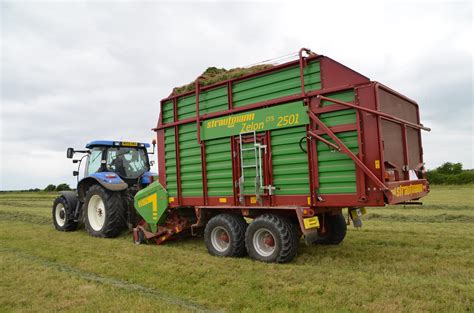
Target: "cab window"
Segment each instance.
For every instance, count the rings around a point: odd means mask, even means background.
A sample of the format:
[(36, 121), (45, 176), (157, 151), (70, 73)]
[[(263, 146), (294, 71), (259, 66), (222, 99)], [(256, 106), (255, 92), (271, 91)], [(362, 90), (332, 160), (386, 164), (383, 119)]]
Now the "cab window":
[(123, 177), (130, 178), (136, 178), (142, 175), (144, 172), (149, 170), (149, 166), (147, 157), (146, 150), (142, 149), (131, 148), (125, 147), (115, 147), (107, 149), (107, 160), (106, 164), (107, 170), (114, 172), (118, 174)]
[(103, 150), (99, 148), (93, 148), (89, 157), (89, 160), (87, 170), (87, 175), (89, 175), (99, 171), (100, 167), (101, 167), (102, 155)]

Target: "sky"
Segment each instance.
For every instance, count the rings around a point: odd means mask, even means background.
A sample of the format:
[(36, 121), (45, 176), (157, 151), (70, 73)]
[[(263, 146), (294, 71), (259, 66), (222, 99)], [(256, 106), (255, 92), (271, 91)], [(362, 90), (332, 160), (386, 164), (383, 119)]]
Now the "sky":
[(374, 80), (388, 86), (419, 102), (422, 122), (433, 130), (423, 133), (424, 159), (428, 168), (434, 168), (447, 161), (463, 163), (464, 168), (473, 168), (473, 7), (471, 2), (386, 1), (238, 2), (221, 1), (205, 2), (112, 1), (64, 2), (0, 1), (0, 105), (0, 190), (43, 188), (49, 184), (67, 183), (74, 187), (75, 180), (70, 173), (77, 168), (66, 156), (66, 147), (83, 148), (87, 142), (97, 139), (128, 140), (150, 142), (154, 137), (153, 129), (158, 119), (160, 99), (167, 97), (173, 88), (192, 81), (210, 66), (229, 68), (247, 65), (295, 52), (303, 46), (334, 59)]

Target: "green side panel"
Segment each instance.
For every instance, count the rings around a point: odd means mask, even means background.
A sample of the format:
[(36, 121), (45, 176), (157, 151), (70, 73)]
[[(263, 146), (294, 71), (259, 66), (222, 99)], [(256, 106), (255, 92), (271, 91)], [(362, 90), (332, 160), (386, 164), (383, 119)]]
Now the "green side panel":
[(226, 86), (201, 92), (199, 96), (199, 105), (200, 111), (199, 109), (200, 115), (202, 115), (222, 111), (228, 109), (228, 95), (227, 86)]
[[(348, 124), (352, 124), (356, 123), (356, 113), (355, 109), (346, 109), (348, 110), (343, 110), (326, 113), (320, 114), (319, 117), (323, 123), (330, 127), (340, 125)], [(325, 96), (337, 100), (348, 102), (353, 102), (355, 99), (354, 89), (344, 91), (330, 94), (325, 94)], [(324, 100), (322, 103), (322, 106), (328, 106), (334, 103), (329, 101)]]
[(221, 139), (217, 139), (206, 141), (205, 152), (206, 150), (206, 168), (207, 182), (208, 196), (233, 196), (232, 161), (231, 143), (230, 138), (223, 138)]
[(195, 117), (196, 113), (196, 109), (195, 96), (194, 94), (189, 96), (179, 98), (177, 104), (177, 112), (178, 120), (181, 120), (193, 117)]
[(172, 101), (168, 101), (164, 103), (163, 102), (163, 107), (162, 111), (163, 117), (163, 122), (164, 124), (173, 122), (174, 118), (173, 107), (173, 103)]
[[(319, 194), (347, 194), (356, 193), (356, 168), (354, 162), (346, 154), (332, 150), (324, 143), (318, 141), (317, 145), (319, 180), (320, 186), (318, 190)], [(353, 109), (347, 109), (320, 114), (319, 117), (323, 123), (330, 127), (334, 126), (352, 124), (356, 124), (356, 111)], [(351, 131), (336, 134), (353, 153), (358, 153), (358, 136), (356, 131)], [(351, 102), (355, 101), (355, 96), (353, 88), (348, 90), (324, 95), (327, 97), (346, 102)], [(333, 102), (324, 100), (321, 106), (331, 106)], [(327, 135), (322, 136), (332, 142), (334, 142)]]
[(153, 232), (156, 232), (157, 228), (156, 225), (162, 223), (166, 218), (166, 211), (168, 204), (168, 194), (162, 185), (158, 182), (154, 182), (145, 188), (137, 192), (134, 198), (134, 204), (135, 208), (143, 219), (147, 222)]
[[(320, 183), (319, 194), (347, 194), (356, 192), (356, 171), (354, 162), (344, 153), (330, 150), (328, 146), (319, 141), (317, 145), (318, 153), (318, 158), (319, 180)], [(356, 113), (355, 109), (346, 109), (337, 111), (320, 114), (319, 117), (323, 123), (330, 127), (341, 125), (356, 124)], [(358, 144), (357, 131), (338, 133), (337, 135), (351, 150), (354, 154), (358, 152)], [(338, 100), (348, 102), (352, 102), (356, 99), (353, 89), (335, 93), (327, 94), (324, 96)], [(322, 102), (322, 106), (328, 106), (334, 104), (326, 100)], [(324, 136), (327, 140), (330, 137)]]
[(271, 138), (272, 160), (274, 186), (280, 189), (273, 191), (277, 195), (305, 195), (310, 193), (309, 183), (308, 158), (307, 154), (300, 149), (299, 144), (300, 139), (306, 135), (306, 126), (300, 126), (291, 128), (271, 131)]
[[(237, 82), (232, 86), (233, 94), (233, 103), (234, 107), (238, 107), (262, 101), (269, 100), (300, 93), (301, 92), (300, 69), (298, 65), (293, 67), (284, 69), (271, 73), (250, 78), (246, 80)], [(201, 92), (199, 96), (199, 109), (201, 115), (222, 111), (228, 109), (228, 94), (227, 85), (209, 90)], [(321, 90), (320, 63), (317, 61), (313, 61), (306, 66), (304, 70), (305, 91)], [(179, 98), (177, 104), (177, 116), (179, 120), (196, 117), (196, 110), (195, 95), (193, 94), (188, 96)], [(173, 117), (172, 102), (170, 101), (170, 109), (163, 113), (164, 122), (172, 121)]]
[[(199, 101), (200, 115), (202, 115), (220, 111), (228, 109), (228, 97), (227, 86), (221, 87), (201, 92), (199, 96)], [(178, 120), (181, 120), (194, 117), (196, 116), (196, 109), (195, 94), (180, 98), (179, 97), (177, 104), (177, 112)]]
[[(250, 78), (246, 80), (237, 82), (233, 86), (233, 103), (234, 107), (239, 107), (254, 103), (296, 94), (301, 93), (300, 69), (298, 65), (260, 76)], [(305, 91), (321, 90), (320, 67), (320, 63), (317, 61), (313, 61), (304, 68)]]
[[(347, 102), (351, 102), (355, 100), (355, 96), (353, 88), (348, 90), (326, 94), (324, 96), (337, 100)], [(325, 100), (322, 101), (322, 106), (327, 106), (333, 104), (333, 102)]]
[(176, 163), (175, 134), (174, 127), (169, 127), (165, 129), (165, 165), (166, 179), (167, 189), (170, 196), (177, 196), (177, 182)]
[(352, 124), (356, 123), (356, 113), (355, 109), (346, 109), (348, 110), (344, 110), (326, 113), (320, 114), (319, 118), (325, 125), (330, 127), (340, 125), (348, 124)]
[[(318, 162), (319, 182), (320, 186), (318, 192), (320, 194), (348, 194), (356, 192), (356, 168), (354, 163), (350, 157), (343, 153), (330, 149), (327, 145), (318, 140), (317, 144)], [(357, 131), (350, 131), (335, 134), (354, 154), (358, 154), (358, 136)], [(328, 135), (323, 135), (324, 138), (334, 143)]]
[(187, 197), (202, 197), (203, 195), (202, 175), (201, 154), (201, 146), (197, 143), (196, 127), (196, 123), (189, 123), (184, 125), (179, 125), (179, 137), (180, 159), (180, 172), (182, 196)]

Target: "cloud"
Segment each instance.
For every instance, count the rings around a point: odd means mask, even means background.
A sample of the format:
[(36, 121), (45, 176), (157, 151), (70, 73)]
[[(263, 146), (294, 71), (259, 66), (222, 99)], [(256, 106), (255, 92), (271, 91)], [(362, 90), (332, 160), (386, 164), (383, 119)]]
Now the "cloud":
[(69, 146), (80, 148), (92, 139), (123, 139), (149, 142), (154, 135), (150, 129), (156, 125), (160, 100), (168, 95), (173, 87), (192, 81), (208, 66), (237, 67), (297, 51), (301, 46), (307, 46), (403, 93), (419, 102), (423, 122), (434, 129), (432, 133), (424, 134), (425, 158), (431, 168), (445, 161), (463, 162), (466, 167), (473, 167), (472, 138), (472, 5), (468, 2), (406, 3), (382, 2), (312, 3), (290, 4), (282, 2), (234, 3), (101, 2), (43, 3), (2, 1), (1, 5), (1, 46), (0, 189), (44, 188), (48, 183), (75, 182), (69, 173), (75, 168), (65, 157), (65, 148)]

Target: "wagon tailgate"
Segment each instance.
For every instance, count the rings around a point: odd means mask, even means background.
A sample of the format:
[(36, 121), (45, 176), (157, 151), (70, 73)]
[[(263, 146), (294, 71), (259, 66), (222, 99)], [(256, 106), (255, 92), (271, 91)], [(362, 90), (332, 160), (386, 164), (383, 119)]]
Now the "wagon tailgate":
[[(389, 169), (395, 173), (395, 178), (385, 182), (389, 190), (387, 193), (388, 203), (395, 204), (418, 199), (426, 195), (429, 191), (429, 186), (427, 180), (423, 178), (419, 167), (423, 164), (422, 148), (420, 130), (391, 121), (380, 119), (384, 162), (383, 167), (385, 170)], [(383, 86), (379, 86), (377, 91), (379, 106), (381, 111), (414, 124), (420, 124), (418, 109), (418, 105), (413, 101)]]

